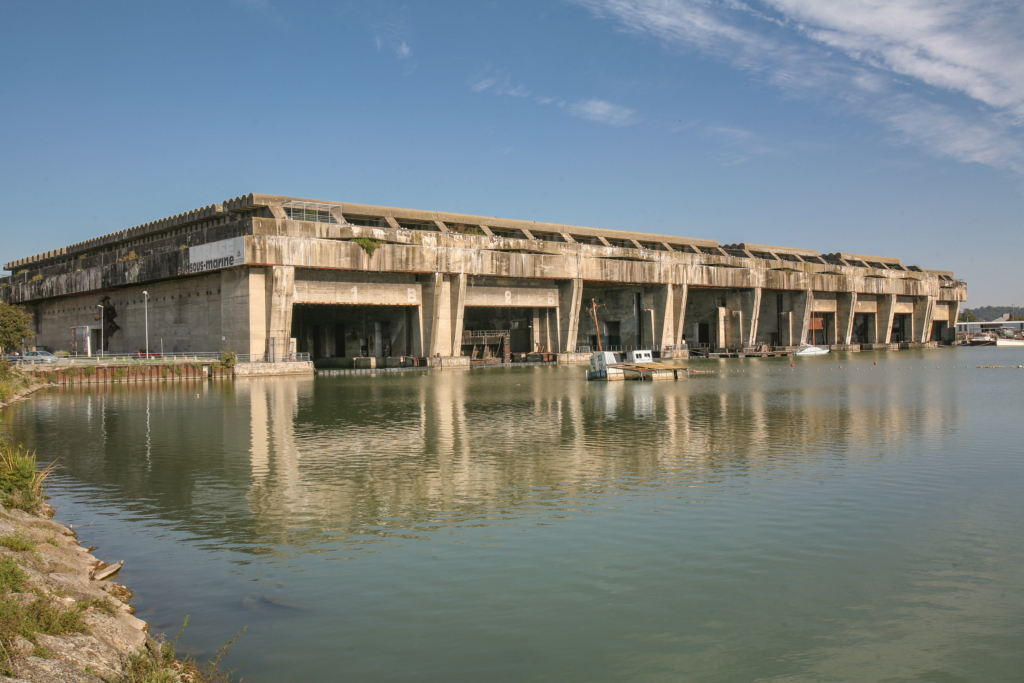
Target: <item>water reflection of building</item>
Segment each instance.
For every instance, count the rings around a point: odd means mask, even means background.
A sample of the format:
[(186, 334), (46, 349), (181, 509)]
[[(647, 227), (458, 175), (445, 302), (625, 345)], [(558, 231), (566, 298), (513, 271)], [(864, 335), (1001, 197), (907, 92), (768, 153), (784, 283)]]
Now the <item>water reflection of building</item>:
[[(239, 402), (250, 406), (252, 484), (248, 500), (260, 534), (284, 543), (324, 532), (390, 533), (469, 519), (499, 522), (535, 506), (568, 504), (576, 496), (622, 487), (688, 483), (707, 488), (729, 475), (754, 475), (784, 468), (805, 474), (810, 467), (881, 455), (922, 439), (939, 438), (956, 420), (956, 405), (946, 389), (922, 392), (922, 386), (881, 380), (882, 370), (815, 371), (821, 378), (765, 373), (673, 383), (592, 385), (567, 380), (562, 370), (539, 368), (533, 373), (511, 374), (489, 371), (455, 372), (374, 381), (290, 379), (254, 379), (236, 384)], [(866, 373), (879, 372), (874, 382)]]

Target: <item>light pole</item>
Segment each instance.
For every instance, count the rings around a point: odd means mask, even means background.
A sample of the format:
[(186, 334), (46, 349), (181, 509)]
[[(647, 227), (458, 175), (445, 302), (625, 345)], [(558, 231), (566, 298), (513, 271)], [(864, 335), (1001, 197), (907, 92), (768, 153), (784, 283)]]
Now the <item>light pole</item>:
[(144, 307), (145, 323), (145, 334), (146, 344), (145, 342), (146, 359), (148, 360), (150, 356), (149, 354), (148, 337), (148, 291), (143, 291), (145, 309)]
[(97, 307), (101, 308), (101, 326), (100, 330), (101, 334), (100, 343), (100, 354), (102, 357), (103, 351), (103, 344), (104, 322), (104, 307), (102, 304), (98, 304)]

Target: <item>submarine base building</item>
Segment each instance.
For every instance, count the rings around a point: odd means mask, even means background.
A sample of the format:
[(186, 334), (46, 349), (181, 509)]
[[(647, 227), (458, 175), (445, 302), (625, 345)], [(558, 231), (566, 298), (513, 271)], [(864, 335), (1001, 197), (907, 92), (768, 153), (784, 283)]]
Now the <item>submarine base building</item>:
[(511, 352), (573, 353), (602, 345), (605, 349), (650, 348), (664, 355), (685, 356), (687, 352), (721, 352), (823, 344), (849, 349), (952, 341), (966, 285), (950, 272), (903, 265), (901, 259), (750, 244), (720, 245), (717, 241), (447, 213), (252, 194), (5, 264), (11, 275), (0, 279), (0, 298), (32, 312), (35, 347), (53, 351), (130, 353), (146, 347), (147, 325), (151, 352), (192, 353), (231, 349), (254, 360), (280, 361), (295, 352), (308, 353), (319, 366), (342, 366), (356, 358), (420, 357), (438, 365), (458, 364), (490, 339), (500, 338)]

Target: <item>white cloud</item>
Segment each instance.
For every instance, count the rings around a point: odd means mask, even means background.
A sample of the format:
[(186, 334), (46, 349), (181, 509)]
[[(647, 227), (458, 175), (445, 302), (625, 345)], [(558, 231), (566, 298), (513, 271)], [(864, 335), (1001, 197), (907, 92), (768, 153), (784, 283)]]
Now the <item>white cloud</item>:
[(522, 85), (512, 85), (510, 77), (506, 75), (484, 75), (471, 83), (470, 88), (475, 92), (480, 92), (489, 91), (496, 95), (500, 95), (516, 97), (527, 97), (531, 95), (526, 87)]
[(627, 31), (656, 38), (670, 45), (690, 49), (721, 59), (784, 90), (790, 96), (831, 101), (882, 124), (898, 135), (896, 139), (920, 145), (935, 154), (1024, 172), (1024, 39), (1024, 3), (994, 0), (764, 0), (756, 5), (734, 0), (572, 0), (600, 17), (612, 18)]
[(636, 110), (602, 100), (591, 99), (575, 103), (569, 106), (569, 112), (577, 117), (608, 125), (622, 127), (631, 125), (637, 122), (637, 114)]
[(399, 58), (405, 58), (411, 56), (411, 50), (406, 41), (402, 40), (401, 42), (394, 45), (394, 49)]

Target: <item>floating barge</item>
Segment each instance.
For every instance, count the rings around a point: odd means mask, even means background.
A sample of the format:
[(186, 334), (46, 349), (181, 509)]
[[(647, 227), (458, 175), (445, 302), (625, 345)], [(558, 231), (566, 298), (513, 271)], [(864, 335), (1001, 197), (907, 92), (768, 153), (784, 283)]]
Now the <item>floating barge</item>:
[(660, 381), (682, 379), (689, 376), (689, 368), (684, 366), (668, 366), (653, 362), (651, 351), (630, 351), (625, 361), (620, 360), (615, 353), (601, 351), (592, 353), (591, 360), (591, 370), (587, 372), (587, 381), (621, 381), (625, 380), (646, 381)]

